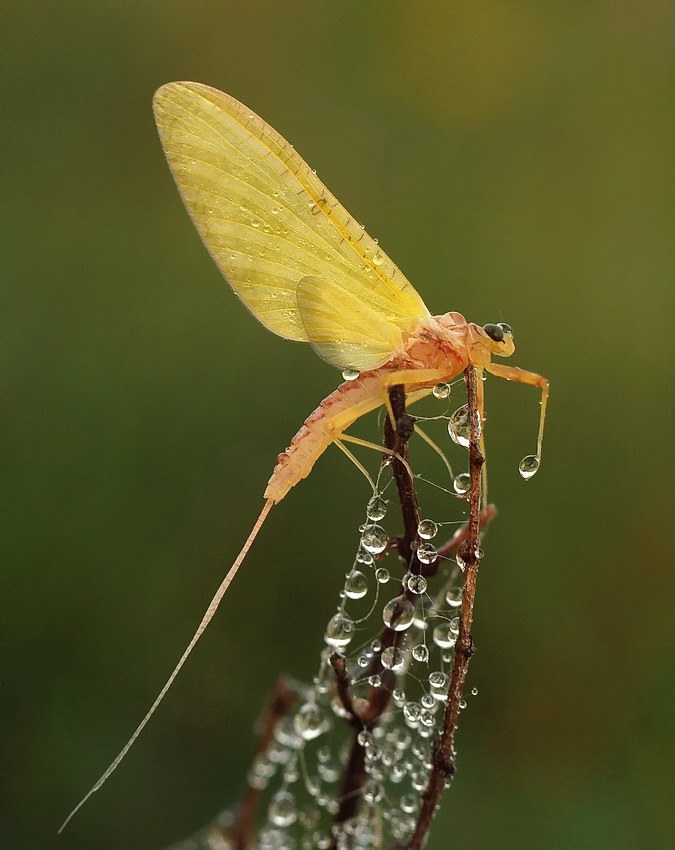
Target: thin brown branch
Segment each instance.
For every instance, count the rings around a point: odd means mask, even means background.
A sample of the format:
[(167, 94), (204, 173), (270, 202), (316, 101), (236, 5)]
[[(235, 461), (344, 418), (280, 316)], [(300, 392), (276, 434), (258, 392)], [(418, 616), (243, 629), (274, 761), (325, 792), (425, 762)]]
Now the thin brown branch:
[(407, 846), (407, 850), (420, 850), (424, 844), (442, 792), (454, 775), (456, 769), (454, 741), (463, 689), (470, 659), (474, 651), (471, 629), (478, 567), (480, 559), (481, 495), (481, 471), (484, 461), (480, 448), (480, 431), (482, 426), (477, 401), (477, 382), (475, 369), (470, 364), (465, 371), (465, 377), (471, 425), (469, 456), (471, 487), (469, 498), (469, 519), (466, 539), (459, 546), (464, 564), (464, 584), (458, 634), (442, 731), (432, 747), (432, 767), (427, 786), (422, 795), (422, 803), (413, 835)]
[[(282, 719), (288, 714), (298, 698), (298, 694), (284, 678), (280, 677), (276, 682), (269, 699), (268, 705), (255, 746), (253, 762), (267, 753), (273, 743), (275, 730)], [(257, 810), (261, 794), (261, 790), (248, 782), (237, 809), (234, 825), (227, 829), (227, 836), (234, 850), (247, 850), (251, 846), (255, 835)]]
[(346, 658), (339, 653), (335, 652), (331, 655), (329, 660), (335, 674), (337, 692), (342, 706), (345, 711), (350, 717), (352, 722), (359, 730), (363, 728), (363, 721), (354, 704), (351, 691), (352, 681), (347, 671)]
[[(391, 463), (403, 516), (404, 534), (397, 542), (398, 551), (412, 570), (419, 572), (421, 566), (415, 555), (418, 539), (418, 528), (420, 516), (414, 482), (409, 472), (407, 445), (414, 431), (414, 419), (407, 413), (405, 391), (403, 385), (390, 388), (389, 397), (395, 425), (386, 417), (384, 432), (384, 446), (396, 454), (385, 456), (384, 462)], [(335, 824), (341, 824), (356, 815), (361, 799), (360, 791), (366, 781), (365, 762), (365, 750), (358, 739), (358, 731), (355, 731), (343, 777), (339, 797), (340, 805), (334, 819)], [(361, 729), (373, 730), (388, 707), (396, 681), (396, 674), (382, 666), (381, 655), (377, 653), (368, 668), (367, 676), (380, 676), (380, 687), (371, 687), (365, 707), (359, 714), (361, 719)], [(380, 635), (382, 649), (392, 646), (397, 646), (403, 641), (404, 633), (385, 626)], [(415, 598), (406, 587), (402, 585), (402, 594), (409, 598)], [(332, 846), (337, 847), (336, 838)]]

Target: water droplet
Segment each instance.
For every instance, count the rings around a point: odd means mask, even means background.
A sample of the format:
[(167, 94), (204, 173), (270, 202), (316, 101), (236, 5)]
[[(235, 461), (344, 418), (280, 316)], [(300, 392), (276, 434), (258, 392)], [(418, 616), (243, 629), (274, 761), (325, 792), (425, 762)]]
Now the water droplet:
[(434, 714), (428, 709), (423, 709), (420, 714), (420, 723), (424, 726), (430, 728), (434, 726), (435, 722)]
[(422, 662), (427, 662), (429, 658), (429, 651), (426, 645), (420, 644), (414, 647), (412, 651), (413, 658), (417, 661)]
[(359, 599), (366, 595), (368, 590), (368, 582), (366, 576), (359, 570), (354, 569), (348, 574), (344, 588), (345, 594), (352, 599)]
[(269, 819), (273, 825), (280, 827), (287, 827), (294, 823), (297, 817), (297, 811), (294, 797), (290, 792), (284, 791), (279, 791), (271, 800), (268, 810)]
[(470, 442), (471, 425), (468, 406), (464, 405), (456, 410), (449, 419), (448, 424), (448, 431), (452, 440), (458, 445), (464, 447), (468, 447)]
[(395, 672), (399, 672), (404, 669), (408, 654), (398, 647), (390, 646), (383, 650), (381, 657), (382, 666)]
[(428, 679), (429, 683), (432, 688), (440, 688), (447, 687), (449, 680), (448, 675), (441, 671), (434, 671), (429, 674)]
[(435, 711), (438, 705), (434, 698), (431, 694), (424, 694), (421, 698), (420, 702), (423, 707), (427, 709)]
[(454, 478), (453, 485), (453, 489), (458, 495), (462, 495), (468, 492), (471, 488), (471, 476), (467, 473), (461, 473)]
[(384, 793), (381, 783), (370, 781), (365, 784), (363, 791), (363, 798), (368, 803), (378, 803), (383, 797)]
[(382, 642), (377, 638), (371, 641), (370, 647), (373, 653), (377, 654), (381, 652), (382, 648)]
[(380, 688), (382, 683), (381, 678), (378, 674), (374, 674), (369, 677), (368, 680), (369, 685), (374, 688)]
[(425, 540), (433, 539), (438, 532), (438, 527), (437, 523), (430, 519), (423, 519), (418, 526), (418, 533), (421, 538)]
[(360, 370), (352, 369), (347, 368), (342, 371), (342, 376), (345, 381), (352, 381), (358, 378), (360, 374)]
[(405, 719), (410, 722), (417, 722), (420, 716), (422, 709), (418, 702), (411, 701), (407, 702), (403, 709), (403, 714)]
[(401, 796), (399, 804), (402, 811), (408, 814), (414, 813), (417, 809), (418, 803), (418, 799), (415, 795), (411, 794), (408, 794)]
[(479, 692), (479, 690), (478, 688), (474, 686), (471, 690), (471, 693), (473, 696), (477, 696)]
[(392, 692), (392, 697), (393, 701), (397, 706), (401, 706), (405, 701), (406, 697), (404, 689), (399, 687), (400, 688), (395, 688)]
[(338, 648), (342, 648), (348, 645), (354, 635), (354, 624), (351, 618), (346, 614), (342, 612), (337, 612), (331, 619), (328, 624), (324, 637), (324, 641), (331, 646)]
[(465, 569), (467, 560), (470, 555), (470, 550), (468, 545), (468, 541), (463, 542), (455, 555), (455, 561), (457, 565), (461, 570)]
[(461, 607), (463, 590), (462, 586), (457, 586), (449, 589), (446, 593), (445, 600), (448, 606), (452, 608), (457, 608)]
[(323, 733), (327, 727), (321, 711), (314, 703), (305, 703), (298, 711), (294, 718), (294, 727), (296, 732), (305, 740), (311, 740), (317, 737)]
[(386, 626), (395, 631), (402, 631), (410, 627), (413, 621), (414, 613), (414, 605), (404, 596), (402, 595), (392, 600), (386, 604), (383, 610), (383, 619)]
[(424, 564), (430, 564), (434, 562), (438, 555), (436, 548), (433, 544), (427, 542), (419, 544), (417, 551), (417, 556), (420, 562)]
[(364, 655), (360, 655), (357, 659), (357, 663), (360, 667), (364, 668), (368, 666), (369, 660), (368, 656)]
[(362, 747), (367, 748), (374, 744), (374, 738), (371, 732), (366, 730), (362, 730), (358, 733), (357, 738), (358, 742)]
[(433, 640), (435, 644), (441, 648), (453, 648), (456, 642), (457, 634), (453, 632), (448, 622), (443, 622), (435, 627), (433, 631)]
[(361, 538), (361, 544), (366, 551), (372, 554), (378, 554), (384, 551), (388, 542), (388, 537), (386, 531), (381, 526), (373, 524), (366, 526)]
[(535, 475), (539, 468), (540, 462), (537, 456), (533, 455), (528, 455), (523, 458), (520, 463), (518, 468), (521, 476), (526, 480), (529, 479)]
[(375, 575), (377, 581), (382, 584), (387, 583), (390, 579), (390, 573), (385, 567), (381, 567), (376, 570)]
[(427, 581), (425, 577), (413, 574), (408, 577), (407, 582), (407, 586), (410, 591), (415, 594), (421, 594), (425, 592), (427, 588)]
[(373, 257), (373, 264), (376, 266), (381, 266), (384, 261), (384, 257), (382, 253), (378, 251)]
[(384, 499), (376, 495), (369, 500), (366, 512), (369, 519), (376, 522), (383, 519), (387, 511), (387, 505)]
[(357, 562), (362, 564), (371, 565), (373, 564), (374, 560), (371, 554), (363, 550), (359, 550), (356, 557)]
[(439, 383), (433, 387), (432, 392), (435, 398), (440, 399), (445, 399), (449, 397), (451, 392), (451, 385), (448, 383)]

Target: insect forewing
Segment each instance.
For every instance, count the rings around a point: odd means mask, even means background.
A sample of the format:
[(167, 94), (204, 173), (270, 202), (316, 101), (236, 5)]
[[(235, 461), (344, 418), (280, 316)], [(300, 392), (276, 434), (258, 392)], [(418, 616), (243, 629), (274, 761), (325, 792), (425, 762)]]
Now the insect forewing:
[[(312, 325), (302, 322), (297, 297), (298, 284), (306, 277), (318, 278), (350, 295), (353, 303), (366, 302), (373, 314), (404, 331), (429, 314), (421, 298), (393, 262), (359, 226), (288, 143), (264, 121), (232, 97), (199, 83), (177, 82), (162, 86), (155, 95), (154, 110), (163, 147), (183, 200), (205, 244), (224, 276), (245, 304), (267, 328), (288, 339), (311, 341)], [(334, 356), (322, 355), (339, 366), (344, 360), (339, 346), (349, 343), (350, 329), (369, 317), (352, 315), (333, 341)], [(381, 359), (381, 333), (376, 333), (373, 345), (377, 348), (377, 359)], [(357, 344), (365, 353), (364, 328)], [(328, 326), (321, 327), (322, 338), (331, 332)]]

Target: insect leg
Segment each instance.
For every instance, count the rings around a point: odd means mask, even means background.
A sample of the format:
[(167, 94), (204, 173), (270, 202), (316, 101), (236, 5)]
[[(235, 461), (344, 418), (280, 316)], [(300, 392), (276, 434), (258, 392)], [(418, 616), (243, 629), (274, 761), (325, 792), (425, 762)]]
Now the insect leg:
[(333, 442), (352, 462), (368, 481), (374, 493), (376, 492), (376, 488), (375, 483), (370, 475), (365, 468), (349, 449), (343, 444), (344, 434), (342, 438), (343, 439), (336, 438)]
[(442, 450), (419, 426), (416, 421), (415, 426), (415, 431), (442, 459), (450, 475), (451, 481), (454, 481), (454, 473), (450, 463), (446, 456)]
[(541, 391), (541, 406), (536, 455), (537, 460), (541, 461), (541, 456), (544, 428), (549, 390), (549, 381), (541, 375), (515, 367), (500, 364), (488, 363), (485, 368), (488, 372), (496, 376), (521, 383), (532, 385), (538, 387)]
[(349, 435), (343, 432), (340, 436), (339, 440), (349, 442), (353, 444), (372, 449), (381, 454), (387, 454), (397, 458), (405, 467), (412, 478), (414, 478), (411, 468), (405, 459), (396, 452), (384, 446), (364, 440), (360, 438)]

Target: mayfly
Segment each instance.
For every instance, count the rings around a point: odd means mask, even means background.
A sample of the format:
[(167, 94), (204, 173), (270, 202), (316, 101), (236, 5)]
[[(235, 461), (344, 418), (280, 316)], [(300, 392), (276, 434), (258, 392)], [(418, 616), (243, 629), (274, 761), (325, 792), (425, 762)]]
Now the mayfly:
[[(522, 477), (531, 477), (539, 467), (549, 381), (535, 373), (490, 361), (493, 355), (507, 358), (515, 351), (512, 330), (506, 323), (476, 325), (455, 311), (433, 317), (410, 282), (325, 186), (289, 143), (252, 111), (232, 97), (204, 84), (176, 81), (162, 86), (154, 96), (154, 112), (164, 152), (184, 203), (208, 251), (235, 293), (266, 328), (287, 339), (309, 343), (318, 355), (342, 371), (345, 381), (312, 412), (278, 460), (265, 490), (263, 508), (241, 550), (215, 594), (193, 636), (166, 683), (124, 748), (70, 815), (61, 828), (116, 769), (164, 697), (215, 612), (270, 511), (302, 479), (329, 445), (360, 441), (344, 433), (362, 415), (388, 403), (388, 389), (400, 384), (415, 399), (431, 392), (434, 386), (453, 380), (468, 367), (541, 389), (541, 408), (536, 453), (524, 458), (520, 466)], [(479, 414), (483, 417), (483, 391), (479, 380)]]

